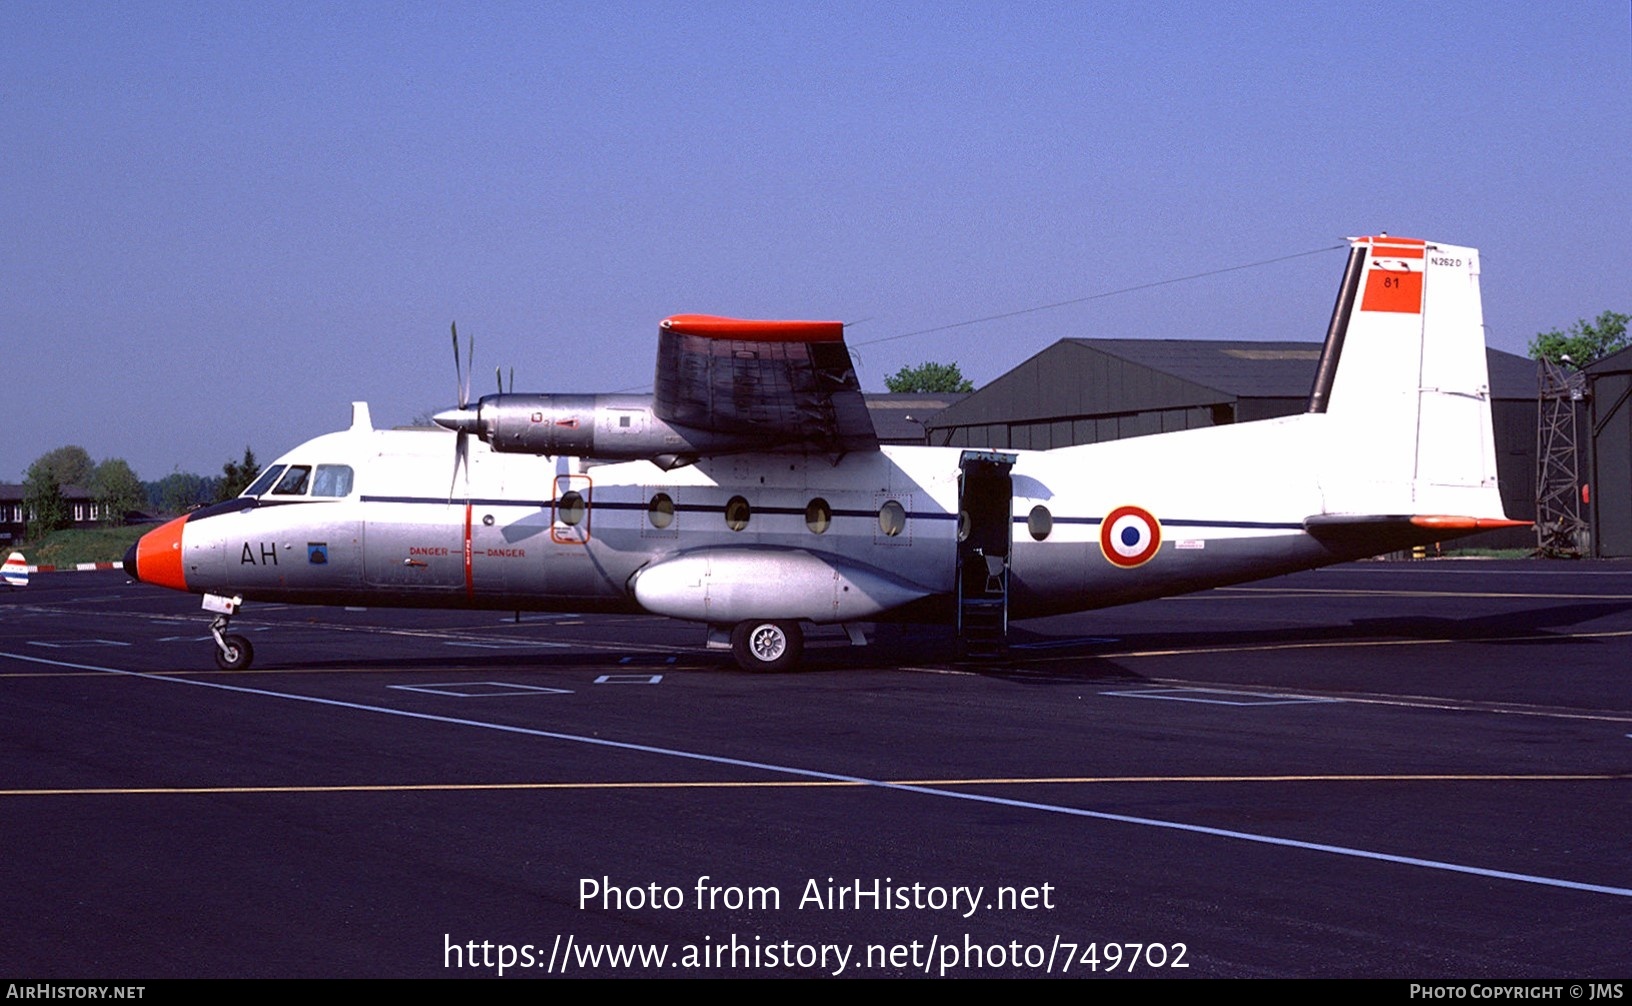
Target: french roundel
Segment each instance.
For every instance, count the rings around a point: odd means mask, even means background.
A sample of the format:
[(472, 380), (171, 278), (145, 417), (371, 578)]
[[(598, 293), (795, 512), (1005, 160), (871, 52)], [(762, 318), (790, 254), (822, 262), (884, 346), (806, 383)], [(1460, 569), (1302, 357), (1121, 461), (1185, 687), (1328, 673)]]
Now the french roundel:
[(1109, 513), (1100, 525), (1100, 544), (1105, 557), (1113, 564), (1123, 568), (1138, 567), (1154, 557), (1161, 543), (1161, 531), (1159, 523), (1147, 510), (1134, 506), (1122, 506)]

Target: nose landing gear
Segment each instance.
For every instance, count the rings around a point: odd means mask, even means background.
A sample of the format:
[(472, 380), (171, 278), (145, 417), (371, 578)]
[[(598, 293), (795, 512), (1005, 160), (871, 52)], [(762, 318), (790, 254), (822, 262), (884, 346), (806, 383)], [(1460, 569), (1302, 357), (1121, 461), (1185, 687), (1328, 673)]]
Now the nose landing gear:
[(251, 665), (253, 658), (253, 646), (244, 635), (227, 633), (231, 617), (242, 602), (241, 596), (230, 598), (206, 594), (203, 605), (206, 610), (215, 612), (216, 616), (209, 627), (217, 648), (215, 659), (218, 666), (224, 670), (245, 670)]
[(228, 621), (227, 616), (218, 616), (211, 624), (211, 632), (218, 648), (215, 654), (216, 663), (223, 670), (245, 670), (251, 665), (253, 658), (253, 648), (249, 640), (241, 634), (224, 634)]

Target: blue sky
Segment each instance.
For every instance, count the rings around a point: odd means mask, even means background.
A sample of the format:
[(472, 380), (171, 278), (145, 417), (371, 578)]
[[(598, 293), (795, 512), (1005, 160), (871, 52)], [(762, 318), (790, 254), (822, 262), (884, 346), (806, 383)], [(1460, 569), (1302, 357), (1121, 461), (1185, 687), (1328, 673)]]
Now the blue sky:
[(658, 320), (677, 312), (847, 320), (866, 389), (906, 363), (951, 359), (982, 384), (1064, 336), (1320, 339), (1343, 264), (1340, 250), (900, 340), (899, 334), (1339, 245), (1346, 235), (1385, 232), (1480, 247), (1490, 342), (1520, 354), (1534, 333), (1609, 309), (1631, 310), (1632, 22), (1626, 1), (1569, 3), (601, 4), (21, 3), (0, 4), (0, 333), (11, 418), (0, 441), (0, 481), (18, 481), (34, 457), (68, 442), (127, 460), (148, 480), (178, 468), (210, 475), (250, 444), (264, 461), (348, 421), (350, 400), (367, 399), (380, 426), (454, 404), (449, 320), (477, 339), (477, 393), (491, 391), (493, 365), (515, 368), (518, 391), (607, 391), (650, 387)]

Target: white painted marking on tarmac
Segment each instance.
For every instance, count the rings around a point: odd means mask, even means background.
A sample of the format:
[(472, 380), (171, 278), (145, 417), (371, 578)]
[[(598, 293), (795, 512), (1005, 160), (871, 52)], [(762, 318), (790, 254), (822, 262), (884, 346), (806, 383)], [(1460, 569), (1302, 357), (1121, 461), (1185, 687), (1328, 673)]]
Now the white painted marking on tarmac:
[(452, 640), (445, 640), (443, 645), (472, 648), (493, 649), (497, 650), (508, 649), (545, 647), (552, 648), (569, 648), (569, 644), (545, 641), (525, 640), (460, 641)]
[(572, 690), (501, 682), (457, 682), (425, 685), (388, 685), (393, 689), (426, 693), (444, 696), (464, 698), (531, 695), (544, 694), (572, 694)]
[(1245, 692), (1198, 688), (1180, 689), (1149, 689), (1100, 692), (1106, 696), (1155, 699), (1241, 707), (1301, 704), (1336, 703), (1343, 700), (1330, 697), (1271, 693)]
[(1632, 574), (1629, 569), (1585, 570), (1574, 564), (1566, 569), (1517, 568), (1493, 569), (1485, 565), (1486, 560), (1437, 560), (1426, 563), (1414, 563), (1403, 569), (1386, 562), (1364, 563), (1329, 568), (1321, 571), (1322, 575), (1334, 573), (1377, 573), (1414, 575), (1420, 573), (1459, 573), (1486, 576), (1505, 574), (1520, 576), (1614, 576), (1625, 577)]
[(274, 691), (220, 682), (73, 663), (0, 651), (0, 657), (79, 670), (96, 671), (174, 685), (201, 687), (231, 692), (520, 735), (806, 778), (861, 784), (882, 789), (1139, 826), (1461, 874), (1585, 892), (1632, 898), (1632, 888), (1590, 883), (1421, 858), (1186, 823), (1007, 798), (980, 793), (909, 784), (635, 743), (351, 702), (331, 698)]
[(594, 684), (647, 684), (653, 685), (661, 683), (664, 677), (660, 674), (647, 675), (629, 674), (609, 674), (596, 677)]
[(28, 641), (29, 645), (58, 649), (63, 648), (71, 648), (105, 646), (130, 646), (128, 642), (94, 638), (52, 642), (34, 640)]

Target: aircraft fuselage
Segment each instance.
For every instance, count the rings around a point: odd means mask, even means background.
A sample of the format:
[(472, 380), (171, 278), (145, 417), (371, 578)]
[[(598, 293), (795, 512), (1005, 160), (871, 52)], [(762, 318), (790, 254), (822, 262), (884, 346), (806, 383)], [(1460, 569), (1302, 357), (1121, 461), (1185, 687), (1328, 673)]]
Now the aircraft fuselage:
[[(322, 436), (288, 453), (267, 469), (349, 468), (349, 491), (343, 496), (267, 492), (211, 507), (174, 523), (183, 589), (268, 601), (575, 611), (653, 611), (641, 579), (686, 555), (769, 557), (762, 570), (740, 573), (784, 611), (780, 590), (821, 591), (826, 585), (810, 576), (785, 585), (782, 560), (808, 555), (864, 579), (853, 590), (891, 593), (873, 606), (810, 599), (800, 616), (814, 622), (871, 619), (907, 604), (908, 612), (929, 612), (956, 592), (962, 449), (891, 446), (831, 461), (792, 455), (737, 455), (668, 471), (646, 462), (589, 465), (471, 447), (467, 473), (452, 474), (453, 435), (437, 431), (353, 431)], [(1335, 550), (1305, 532), (1301, 519), (1322, 509), (1322, 489), (1306, 433), (1325, 417), (1307, 416), (1055, 450), (1012, 452), (1008, 569), (1011, 616), (1024, 617), (1110, 605), (1348, 559), (1375, 549)], [(689, 598), (666, 592), (660, 612), (720, 624), (738, 620), (700, 594)], [(1107, 517), (1134, 509), (1108, 542)], [(427, 487), (452, 480), (455, 494), (427, 492)]]

